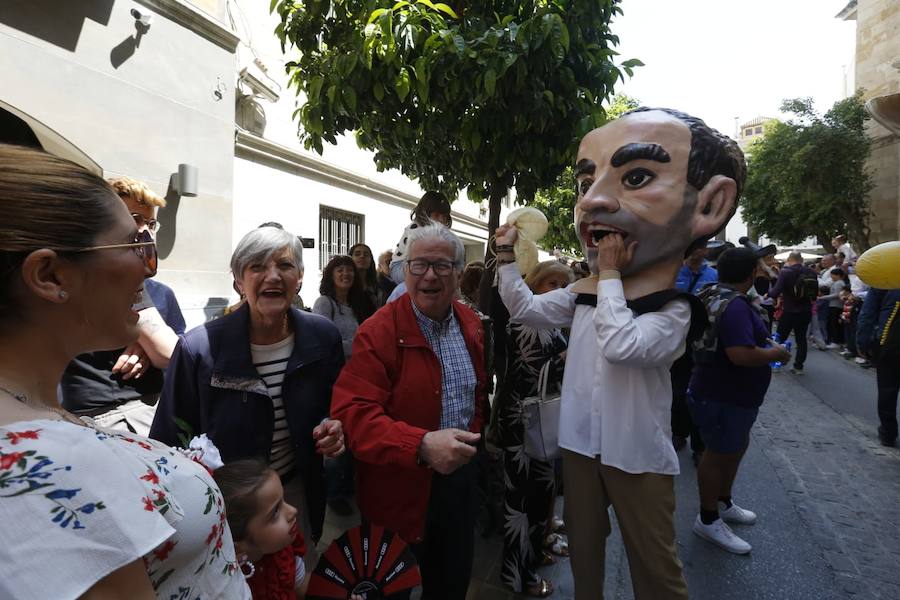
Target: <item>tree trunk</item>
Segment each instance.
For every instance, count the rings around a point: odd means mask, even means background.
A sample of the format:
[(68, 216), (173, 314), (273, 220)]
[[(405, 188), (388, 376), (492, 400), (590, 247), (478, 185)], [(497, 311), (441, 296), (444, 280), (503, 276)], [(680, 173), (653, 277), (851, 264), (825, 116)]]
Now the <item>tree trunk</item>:
[(497, 288), (493, 287), (496, 271), (496, 258), (492, 250), (493, 236), (499, 224), (502, 200), (508, 191), (502, 184), (489, 185), (490, 194), (489, 201), (488, 236), (485, 255), (485, 269), (479, 287), (479, 306), (481, 311), (491, 319), (491, 336), (485, 336), (493, 345), (492, 373), (487, 374), (489, 378), (496, 374), (498, 390), (502, 384), (506, 369), (506, 328), (509, 318), (509, 314), (502, 302)]

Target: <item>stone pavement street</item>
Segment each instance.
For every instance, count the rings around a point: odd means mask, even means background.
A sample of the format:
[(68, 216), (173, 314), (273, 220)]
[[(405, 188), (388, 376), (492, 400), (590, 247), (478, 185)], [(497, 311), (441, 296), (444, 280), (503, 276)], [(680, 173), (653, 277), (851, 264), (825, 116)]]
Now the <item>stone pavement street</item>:
[[(690, 529), (698, 508), (695, 470), (687, 450), (681, 452), (681, 473), (676, 479), (676, 530), (678, 546), (692, 600), (770, 600), (900, 600), (900, 449), (880, 447), (875, 433), (874, 372), (861, 370), (832, 353), (812, 353), (807, 364), (807, 375), (776, 374), (762, 408), (734, 490), (736, 502), (759, 513), (759, 523), (750, 527), (735, 526), (735, 531), (754, 546), (750, 556), (731, 555), (694, 536)], [(487, 539), (478, 536), (469, 600), (510, 600), (521, 597), (507, 591), (498, 580), (502, 539), (496, 534)], [(606, 600), (632, 600), (628, 566), (617, 528), (607, 543), (606, 588)], [(563, 600), (574, 598), (568, 559), (560, 559), (556, 565), (544, 568), (541, 573), (555, 583), (557, 590), (551, 598)], [(325, 536), (351, 526), (353, 520), (339, 519), (329, 513)]]
[[(698, 507), (695, 472), (688, 451), (681, 451), (681, 474), (676, 479), (677, 499), (676, 528), (679, 550), (692, 599), (777, 600), (900, 599), (900, 449), (880, 447), (875, 432), (874, 399), (874, 372), (863, 371), (829, 352), (810, 355), (806, 375), (798, 377), (785, 372), (775, 375), (752, 436), (734, 491), (737, 502), (759, 513), (758, 524), (734, 529), (755, 547), (749, 556), (733, 556), (696, 537), (690, 529)], [(499, 584), (500, 537), (478, 540), (474, 578), (468, 599), (503, 600), (518, 598)], [(605, 599), (632, 599), (627, 561), (617, 529), (607, 543), (607, 580)], [(552, 579), (558, 588), (552, 599), (573, 599), (572, 580), (566, 559), (542, 571), (545, 577)], [(837, 388), (844, 396), (833, 399), (826, 394)], [(823, 374), (814, 382), (808, 377), (814, 372)], [(856, 382), (853, 391), (847, 391), (847, 382)], [(834, 377), (833, 385), (820, 377)], [(825, 399), (806, 388), (815, 388)]]

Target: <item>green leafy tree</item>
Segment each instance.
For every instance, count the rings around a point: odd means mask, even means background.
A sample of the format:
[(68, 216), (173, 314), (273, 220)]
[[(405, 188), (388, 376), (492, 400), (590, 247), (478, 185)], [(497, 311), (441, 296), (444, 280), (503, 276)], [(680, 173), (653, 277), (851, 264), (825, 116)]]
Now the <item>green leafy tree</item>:
[(748, 178), (741, 204), (745, 221), (757, 232), (784, 244), (795, 244), (812, 235), (824, 246), (830, 249), (830, 241), (837, 233), (847, 233), (854, 242), (864, 249), (869, 248), (869, 194), (873, 185), (865, 166), (871, 144), (863, 129), (869, 117), (864, 108), (861, 91), (849, 98), (839, 101), (822, 116), (814, 110), (811, 98), (787, 99), (782, 105), (782, 111), (796, 116), (785, 122), (773, 121), (765, 127), (765, 135), (752, 143), (748, 150)]
[[(538, 190), (530, 204), (541, 211), (547, 216), (549, 224), (547, 235), (541, 240), (541, 245), (548, 250), (555, 248), (566, 254), (573, 255), (581, 255), (581, 244), (574, 227), (574, 207), (576, 196), (574, 170), (570, 164), (562, 172), (551, 186)], [(613, 97), (605, 111), (605, 120), (612, 120), (631, 110), (637, 108), (640, 104), (638, 100), (623, 93)]]
[(550, 186), (573, 159), (579, 137), (606, 119), (602, 104), (619, 80), (642, 63), (634, 59), (615, 64), (617, 37), (610, 31), (610, 21), (621, 11), (618, 0), (518, 0), (469, 2), (460, 0), (451, 5), (422, 0), (391, 3), (375, 0), (273, 0), (272, 8), (282, 18), (275, 32), (284, 47), (293, 46), (300, 55), (287, 65), (291, 85), (303, 101), (294, 116), (299, 120), (299, 135), (306, 147), (321, 152), (324, 142), (335, 143), (337, 136), (354, 130), (359, 146), (374, 152), (377, 169), (396, 168), (428, 189), (444, 190), (451, 197), (465, 187), (471, 200), (489, 199), (489, 233), (498, 226), (501, 201), (513, 186), (522, 202), (530, 200), (538, 188)]

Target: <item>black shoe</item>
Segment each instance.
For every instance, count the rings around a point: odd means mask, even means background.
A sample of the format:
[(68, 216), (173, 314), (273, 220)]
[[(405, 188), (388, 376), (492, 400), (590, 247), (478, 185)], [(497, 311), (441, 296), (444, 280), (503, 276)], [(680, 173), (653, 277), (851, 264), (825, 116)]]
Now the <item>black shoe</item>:
[(340, 497), (328, 500), (328, 507), (338, 515), (344, 517), (353, 515), (354, 509), (350, 501), (347, 498)]
[(891, 447), (895, 447), (897, 444), (897, 434), (889, 435), (885, 428), (882, 426), (878, 426), (878, 433), (880, 441), (883, 446)]
[(687, 441), (686, 437), (681, 436), (673, 434), (672, 439), (673, 446), (676, 452), (681, 451), (686, 445)]

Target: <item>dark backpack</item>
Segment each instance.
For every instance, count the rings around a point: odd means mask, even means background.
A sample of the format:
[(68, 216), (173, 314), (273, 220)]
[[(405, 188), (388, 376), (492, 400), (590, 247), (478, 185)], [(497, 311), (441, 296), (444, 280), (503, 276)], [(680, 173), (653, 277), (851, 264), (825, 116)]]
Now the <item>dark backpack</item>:
[(802, 268), (793, 287), (793, 295), (799, 300), (815, 301), (819, 293), (819, 282), (817, 276), (812, 270), (806, 268)]

